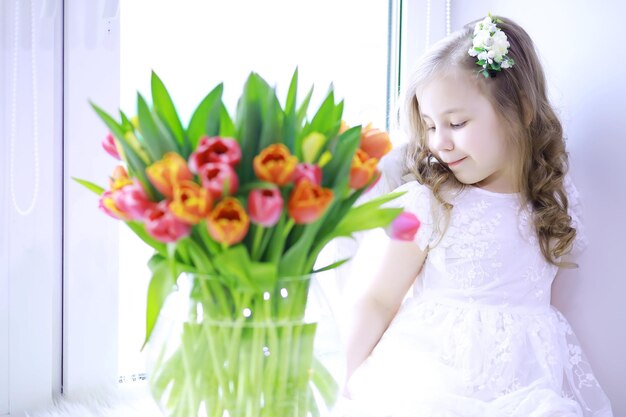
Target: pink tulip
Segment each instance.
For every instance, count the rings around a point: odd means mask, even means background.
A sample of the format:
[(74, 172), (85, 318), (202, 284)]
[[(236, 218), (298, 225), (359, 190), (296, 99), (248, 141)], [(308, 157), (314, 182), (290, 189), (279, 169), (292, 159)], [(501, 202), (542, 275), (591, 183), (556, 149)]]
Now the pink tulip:
[(268, 227), (274, 226), (278, 221), (283, 210), (284, 202), (281, 194), (279, 188), (274, 188), (270, 189), (256, 189), (251, 191), (248, 198), (248, 211), (250, 218), (253, 223)]
[(168, 201), (163, 200), (148, 211), (145, 220), (146, 231), (154, 238), (162, 242), (167, 243), (174, 242), (190, 234), (191, 230), (191, 226), (177, 219), (169, 210), (168, 205)]
[(108, 215), (116, 219), (122, 220), (126, 221), (131, 219), (130, 218), (127, 213), (123, 212), (117, 205), (115, 198), (117, 191), (106, 190), (101, 196), (99, 203), (99, 208), (103, 211)]
[(311, 182), (317, 185), (321, 185), (322, 177), (322, 172), (321, 168), (317, 165), (308, 163), (301, 163), (296, 166), (293, 176), (293, 180), (296, 184), (304, 178), (308, 178)]
[(241, 159), (242, 153), (238, 142), (234, 138), (211, 137), (206, 136), (201, 138), (196, 150), (189, 156), (189, 166), (192, 172), (199, 173), (202, 167), (208, 163), (225, 163), (233, 167), (237, 165)]
[(407, 241), (413, 241), (419, 229), (421, 224), (418, 218), (412, 213), (404, 211), (390, 224), (388, 231), (389, 236), (394, 240)]
[(228, 182), (228, 194), (233, 195), (237, 192), (239, 185), (238, 177), (232, 166), (226, 163), (218, 162), (211, 162), (203, 165), (199, 172), (199, 176), (203, 187), (208, 190), (213, 200), (217, 200), (221, 198), (224, 192), (225, 183)]
[(107, 153), (113, 157), (118, 160), (121, 160), (115, 139), (111, 133), (109, 133), (102, 142), (102, 145), (104, 149)]
[(143, 220), (146, 216), (148, 210), (154, 207), (156, 203), (152, 202), (148, 197), (142, 185), (135, 179), (132, 184), (125, 186), (114, 193), (113, 198), (119, 210), (126, 214), (127, 218), (134, 220)]

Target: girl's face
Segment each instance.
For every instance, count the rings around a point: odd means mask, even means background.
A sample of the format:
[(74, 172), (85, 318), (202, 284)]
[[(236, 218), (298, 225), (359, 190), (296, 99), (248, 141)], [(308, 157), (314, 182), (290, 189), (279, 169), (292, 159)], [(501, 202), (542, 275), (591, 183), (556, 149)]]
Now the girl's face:
[(432, 153), (445, 163), (461, 183), (474, 185), (494, 192), (505, 193), (516, 192), (513, 174), (513, 160), (504, 125), (498, 117), (492, 105), (466, 73), (456, 70), (448, 75), (436, 78), (416, 93), (423, 121), (428, 130), (428, 145)]

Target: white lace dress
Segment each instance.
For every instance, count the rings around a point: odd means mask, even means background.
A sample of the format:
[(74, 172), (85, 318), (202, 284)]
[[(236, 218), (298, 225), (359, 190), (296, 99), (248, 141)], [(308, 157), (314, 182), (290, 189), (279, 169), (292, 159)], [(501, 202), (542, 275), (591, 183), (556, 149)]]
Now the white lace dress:
[[(406, 300), (369, 358), (353, 375), (348, 385), (353, 400), (344, 415), (386, 417), (611, 417), (612, 413), (609, 401), (595, 378), (570, 325), (560, 312), (550, 304), (551, 285), (558, 268), (544, 261), (529, 216), (529, 208), (522, 208), (517, 194), (499, 194), (471, 186), (455, 197), (450, 227), (440, 244), (430, 251), (414, 286), (413, 297)], [(423, 222), (415, 240), (422, 249), (435, 243), (430, 208), (432, 191), (412, 180), (396, 189), (408, 192), (394, 203), (416, 214)], [(572, 216), (579, 233), (573, 253), (580, 252), (586, 244), (577, 211), (579, 206), (577, 192), (568, 177), (566, 182)]]

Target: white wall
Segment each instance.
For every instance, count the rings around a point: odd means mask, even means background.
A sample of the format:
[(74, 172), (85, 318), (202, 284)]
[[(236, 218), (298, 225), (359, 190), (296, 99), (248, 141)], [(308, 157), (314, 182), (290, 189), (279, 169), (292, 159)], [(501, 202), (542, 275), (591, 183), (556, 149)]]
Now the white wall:
[[(590, 242), (587, 250), (578, 260), (580, 269), (563, 271), (557, 277), (553, 290), (553, 302), (566, 316), (580, 339), (596, 375), (612, 402), (615, 416), (626, 416), (626, 307), (626, 273), (623, 265), (626, 254), (626, 175), (623, 171), (626, 164), (626, 135), (623, 122), (626, 116), (626, 56), (623, 52), (623, 20), (626, 13), (626, 4), (620, 1), (546, 0), (474, 0), (470, 2), (451, 2), (451, 30), (457, 30), (465, 23), (492, 13), (513, 19), (524, 27), (534, 40), (545, 69), (549, 85), (549, 95), (563, 122), (570, 158), (572, 175), (581, 195), (586, 211), (586, 227)], [(413, 61), (424, 51), (426, 0), (408, 1), (410, 16), (419, 24), (409, 28), (408, 50), (415, 53), (408, 55)], [(445, 1), (432, 1), (430, 44), (445, 35)]]
[[(0, 416), (8, 414), (9, 410), (8, 340), (9, 330), (8, 322), (9, 318), (8, 301), (8, 264), (5, 259), (8, 251), (8, 236), (6, 232), (8, 225), (8, 187), (6, 168), (9, 164), (4, 140), (0, 144), (0, 164), (3, 168), (0, 184)], [(0, 61), (5, 62), (8, 55), (8, 48), (6, 48), (7, 38), (4, 28), (8, 27), (8, 19), (3, 2), (0, 6), (0, 37), (1, 52)], [(4, 106), (4, 101), (0, 101), (0, 126), (6, 126), (8, 119)], [(0, 65), (0, 81), (1, 91), (5, 91), (6, 70), (5, 65)]]
[(90, 100), (114, 115), (119, 103), (119, 28), (118, 14), (115, 1), (97, 0), (64, 0), (65, 11), (64, 88), (64, 245), (63, 350), (63, 380), (64, 396), (71, 398), (117, 385), (117, 272), (117, 223), (98, 210), (98, 197), (70, 179), (72, 177), (82, 178), (105, 187), (107, 179), (117, 162), (103, 151), (100, 143), (107, 133), (107, 129), (88, 104)]
[(61, 63), (60, 34), (60, 15), (44, 11), (42, 0), (21, 1), (0, 1), (0, 40), (2, 69), (0, 73), (0, 110), (2, 123), (0, 127), (1, 180), (0, 197), (0, 415), (8, 411), (15, 415), (28, 408), (50, 406), (53, 394), (61, 393), (60, 331), (61, 309), (61, 232), (60, 212), (61, 204), (61, 161), (60, 157), (61, 127), (59, 120), (61, 97), (59, 88)]

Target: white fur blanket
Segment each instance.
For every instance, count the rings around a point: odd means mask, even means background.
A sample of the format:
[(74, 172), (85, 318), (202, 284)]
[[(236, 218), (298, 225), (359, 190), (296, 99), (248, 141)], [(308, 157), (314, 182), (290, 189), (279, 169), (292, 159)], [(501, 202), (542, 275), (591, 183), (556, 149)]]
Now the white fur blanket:
[(164, 415), (155, 403), (150, 394), (146, 383), (135, 383), (131, 384), (123, 384), (120, 388), (94, 393), (82, 394), (71, 397), (63, 397), (56, 402), (53, 408), (25, 414), (29, 417), (163, 417)]

